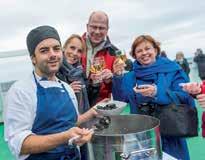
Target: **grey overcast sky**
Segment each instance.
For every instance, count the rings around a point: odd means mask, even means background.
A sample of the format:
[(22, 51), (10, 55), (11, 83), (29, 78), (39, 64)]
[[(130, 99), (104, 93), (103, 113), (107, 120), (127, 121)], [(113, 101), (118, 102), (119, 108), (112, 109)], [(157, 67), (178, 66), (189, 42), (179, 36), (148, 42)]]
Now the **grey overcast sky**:
[(161, 43), (162, 49), (166, 51), (170, 58), (174, 58), (177, 51), (183, 51), (186, 57), (191, 57), (197, 48), (201, 48), (205, 50), (205, 0), (83, 0), (14, 0), (0, 0), (0, 21), (1, 25), (0, 34), (0, 52), (17, 50), (26, 48), (26, 43), (25, 41), (27, 33), (33, 28), (40, 25), (51, 25), (57, 28), (63, 43), (67, 37), (73, 33), (83, 34), (86, 29), (86, 24), (89, 16), (92, 11), (99, 10), (105, 11), (108, 15), (110, 19), (110, 24), (109, 35), (113, 43), (119, 48), (128, 52), (129, 52), (131, 44), (135, 37), (144, 34), (150, 34)]

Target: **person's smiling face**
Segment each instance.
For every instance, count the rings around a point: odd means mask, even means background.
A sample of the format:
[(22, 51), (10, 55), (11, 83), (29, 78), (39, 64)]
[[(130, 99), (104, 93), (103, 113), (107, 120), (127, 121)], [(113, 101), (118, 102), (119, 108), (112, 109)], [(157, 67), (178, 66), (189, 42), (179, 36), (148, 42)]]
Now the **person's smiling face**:
[(154, 45), (150, 42), (148, 41), (144, 41), (142, 42), (136, 46), (135, 50), (134, 51), (135, 57), (138, 62), (143, 65), (149, 65), (155, 62), (157, 54), (157, 49), (152, 46)]
[(72, 38), (65, 48), (64, 52), (65, 52), (64, 54), (68, 63), (73, 64), (78, 63), (76, 62), (80, 61), (80, 59), (83, 53), (83, 46), (82, 42), (77, 38), (76, 37)]
[(89, 23), (87, 25), (87, 29), (88, 35), (93, 46), (97, 46), (98, 45), (104, 40), (107, 35), (108, 31), (108, 20), (105, 14), (101, 13), (95, 13), (95, 15), (94, 13), (90, 19)]
[(34, 64), (36, 73), (40, 76), (51, 77), (53, 77), (58, 70), (61, 64), (62, 60), (62, 49), (60, 43), (60, 42), (55, 39), (51, 38), (49, 38), (40, 42), (35, 49), (35, 54), (32, 58), (32, 63)]

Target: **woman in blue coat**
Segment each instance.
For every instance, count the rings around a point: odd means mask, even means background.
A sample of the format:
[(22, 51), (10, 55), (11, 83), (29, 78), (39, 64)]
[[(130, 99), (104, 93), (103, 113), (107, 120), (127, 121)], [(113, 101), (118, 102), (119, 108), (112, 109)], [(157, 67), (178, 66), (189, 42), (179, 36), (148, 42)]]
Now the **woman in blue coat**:
[[(158, 56), (160, 52), (160, 44), (156, 41), (149, 35), (141, 35), (135, 39), (132, 45), (131, 52), (131, 56), (135, 59), (133, 67), (133, 71), (125, 74), (121, 74), (124, 66), (116, 61), (113, 67), (113, 70), (115, 74), (113, 78), (113, 99), (124, 101), (130, 104), (130, 110), (132, 114), (139, 113), (139, 107), (145, 104), (150, 104), (167, 105), (173, 102), (167, 93), (167, 90), (169, 90), (176, 96), (180, 99), (181, 103), (185, 103), (191, 106), (195, 107), (194, 101), (187, 93), (183, 91), (179, 84), (182, 83), (188, 82), (188, 77), (178, 64), (166, 58)], [(187, 144), (185, 138), (170, 137), (166, 136), (162, 136), (162, 150), (178, 159), (189, 160), (189, 154)]]

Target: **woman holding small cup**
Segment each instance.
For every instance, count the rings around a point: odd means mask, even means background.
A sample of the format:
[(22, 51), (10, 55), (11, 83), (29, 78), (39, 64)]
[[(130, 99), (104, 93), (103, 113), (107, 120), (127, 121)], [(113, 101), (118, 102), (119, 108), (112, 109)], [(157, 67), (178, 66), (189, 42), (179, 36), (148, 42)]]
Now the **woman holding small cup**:
[(81, 57), (85, 50), (85, 47), (83, 39), (78, 35), (74, 34), (67, 39), (63, 47), (64, 54), (63, 61), (58, 73), (57, 72), (57, 77), (62, 80), (70, 84), (76, 95), (78, 102), (78, 109), (81, 114), (85, 112), (90, 108), (88, 98), (86, 87), (86, 77), (81, 64)]
[[(117, 62), (117, 60), (114, 64), (113, 69), (114, 74), (113, 81), (113, 98), (116, 100), (124, 101), (130, 104), (130, 112), (133, 114), (142, 114), (140, 108), (144, 105), (150, 107), (155, 105), (166, 106), (172, 103), (172, 100), (167, 93), (167, 90), (169, 90), (175, 95), (180, 98), (181, 102), (190, 106), (195, 107), (194, 101), (190, 95), (183, 91), (179, 84), (188, 82), (188, 78), (186, 74), (177, 63), (172, 61), (167, 58), (161, 57), (159, 56), (160, 50), (160, 43), (158, 42), (152, 37), (148, 35), (141, 35), (135, 39), (132, 45), (131, 50), (131, 55), (135, 60), (133, 64), (133, 71), (127, 73), (123, 73), (124, 65)], [(178, 159), (189, 160), (189, 156), (187, 144), (185, 139), (177, 137), (165, 136), (162, 135), (162, 150), (165, 152)]]

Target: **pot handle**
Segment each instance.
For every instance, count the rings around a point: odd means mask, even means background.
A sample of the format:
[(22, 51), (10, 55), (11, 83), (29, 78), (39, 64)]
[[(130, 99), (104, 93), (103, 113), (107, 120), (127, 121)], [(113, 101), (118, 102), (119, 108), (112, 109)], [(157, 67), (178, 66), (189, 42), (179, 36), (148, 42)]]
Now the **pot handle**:
[(127, 160), (133, 155), (137, 155), (143, 153), (147, 155), (148, 156), (152, 155), (156, 153), (156, 149), (154, 148), (149, 148), (147, 149), (142, 149), (130, 152), (131, 153), (121, 153), (120, 156), (123, 160)]

